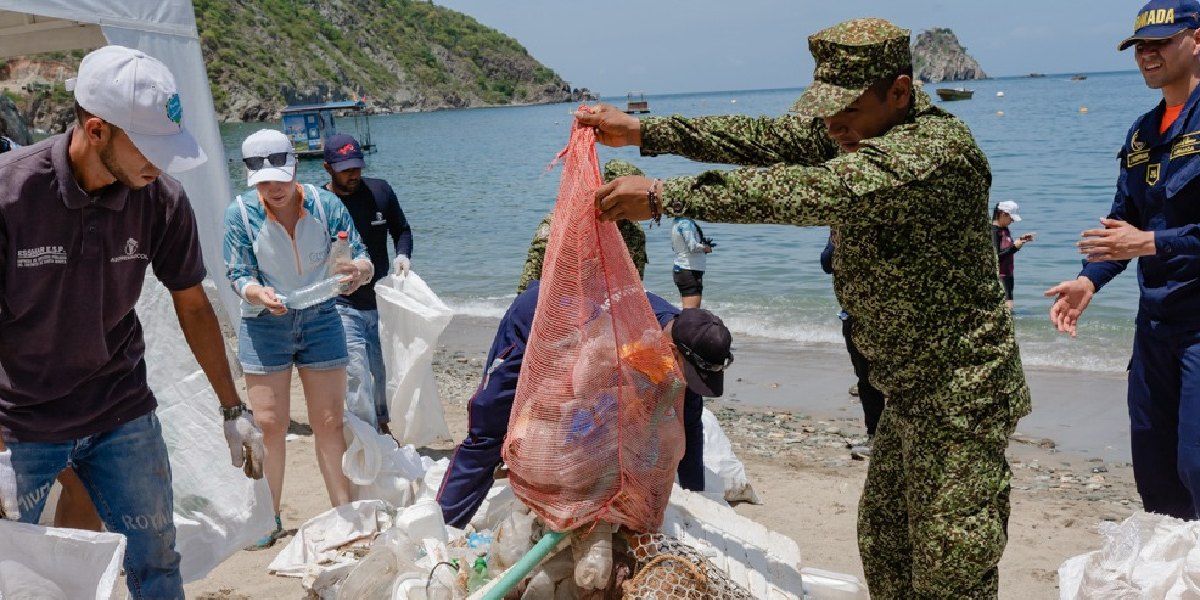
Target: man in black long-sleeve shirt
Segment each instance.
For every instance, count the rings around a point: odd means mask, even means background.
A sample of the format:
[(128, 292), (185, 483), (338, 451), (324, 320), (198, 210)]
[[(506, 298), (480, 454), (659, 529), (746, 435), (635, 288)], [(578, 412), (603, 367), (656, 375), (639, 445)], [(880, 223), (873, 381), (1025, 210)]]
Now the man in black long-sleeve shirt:
[[(870, 440), (874, 435), (885, 406), (885, 396), (869, 382), (869, 363), (855, 345), (852, 338), (853, 321), (851, 316), (843, 310), (838, 314), (842, 322), (842, 332), (857, 380), (858, 395), (864, 411), (864, 419), (868, 436), (868, 443), (852, 446), (852, 454), (870, 456)], [(832, 258), (834, 247), (832, 238), (830, 238), (820, 257), (821, 266), (825, 273), (836, 276), (833, 271)]]
[(388, 237), (393, 242), (396, 255), (392, 271), (407, 275), (413, 247), (412, 233), (393, 188), (383, 179), (363, 178), (361, 172), (365, 164), (359, 143), (350, 135), (336, 134), (327, 139), (324, 152), (325, 168), (332, 180), (324, 187), (337, 195), (346, 207), (374, 265), (375, 273), (373, 280), (348, 296), (339, 296), (337, 306), (344, 328), (351, 360), (348, 375), (347, 409), (385, 433), (389, 433), (388, 425), (389, 419), (386, 395), (386, 377), (378, 326), (379, 322), (374, 284), (389, 273)]

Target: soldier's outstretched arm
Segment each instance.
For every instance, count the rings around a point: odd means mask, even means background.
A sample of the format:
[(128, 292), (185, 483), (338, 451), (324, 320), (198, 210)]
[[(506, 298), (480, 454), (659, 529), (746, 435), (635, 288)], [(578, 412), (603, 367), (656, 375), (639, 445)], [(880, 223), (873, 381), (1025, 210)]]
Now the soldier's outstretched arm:
[(816, 165), (837, 155), (837, 146), (829, 137), (823, 124), (818, 120), (808, 120), (790, 116), (778, 117), (714, 116), (689, 119), (679, 116), (639, 119), (626, 114), (611, 105), (600, 104), (589, 111), (581, 111), (574, 114), (581, 124), (596, 128), (598, 142), (610, 146), (639, 146), (643, 155), (675, 154), (699, 161), (750, 166), (764, 166), (780, 163)]
[[(735, 223), (761, 223), (811, 225), (894, 223), (899, 219), (944, 216), (969, 207), (956, 207), (952, 203), (960, 199), (966, 202), (976, 187), (988, 185), (987, 165), (973, 144), (966, 145), (953, 136), (920, 139), (915, 135), (898, 134), (872, 140), (856, 152), (844, 155), (814, 167), (780, 165), (764, 168), (706, 172), (696, 176), (675, 178), (663, 182), (663, 202), (667, 214), (682, 214), (702, 220)], [(899, 192), (907, 185), (933, 177), (951, 193), (933, 195), (923, 199)], [(960, 186), (963, 193), (954, 193), (954, 186)]]

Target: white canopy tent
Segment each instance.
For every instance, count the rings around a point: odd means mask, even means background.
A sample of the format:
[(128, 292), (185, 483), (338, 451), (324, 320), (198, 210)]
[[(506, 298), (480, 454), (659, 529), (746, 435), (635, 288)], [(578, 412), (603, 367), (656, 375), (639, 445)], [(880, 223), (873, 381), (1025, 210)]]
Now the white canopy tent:
[[(236, 322), (237, 300), (225, 278), (221, 248), (224, 210), (230, 200), (228, 171), (199, 42), (191, 0), (0, 0), (0, 58), (41, 52), (92, 49), (111, 43), (137, 48), (167, 64), (176, 79), (184, 109), (183, 123), (199, 141), (209, 159), (205, 165), (177, 177), (186, 189), (196, 215), (207, 271), (220, 293), (226, 314)], [(148, 377), (159, 403), (158, 413), (171, 456), (178, 549), (182, 556), (181, 570), (185, 581), (201, 578), (231, 554), (270, 529), (272, 512), (265, 480), (253, 483), (229, 463), (215, 396), (183, 340), (168, 293), (153, 277), (148, 275), (137, 310), (146, 336)]]

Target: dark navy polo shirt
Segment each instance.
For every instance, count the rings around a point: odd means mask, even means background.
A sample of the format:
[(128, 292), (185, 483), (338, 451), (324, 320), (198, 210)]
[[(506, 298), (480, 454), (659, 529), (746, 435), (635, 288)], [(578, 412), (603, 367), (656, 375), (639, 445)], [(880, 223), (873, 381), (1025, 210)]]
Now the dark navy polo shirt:
[(0, 431), (7, 440), (50, 442), (67, 441), (111, 430), (156, 408), (156, 402), (147, 384), (142, 328), (134, 311), (148, 266), (170, 291), (198, 286), (205, 274), (195, 217), (181, 184), (165, 175), (136, 192), (116, 182), (90, 196), (78, 186), (68, 161), (70, 132), (0, 155)]

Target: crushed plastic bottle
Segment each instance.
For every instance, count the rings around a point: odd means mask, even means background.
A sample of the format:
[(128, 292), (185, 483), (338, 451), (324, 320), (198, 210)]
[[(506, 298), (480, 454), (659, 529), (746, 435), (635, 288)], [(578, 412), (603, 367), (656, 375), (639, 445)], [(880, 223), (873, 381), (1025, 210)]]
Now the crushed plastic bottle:
[(574, 581), (581, 590), (597, 590), (607, 588), (611, 574), (613, 561), (612, 552), (613, 548), (612, 535), (612, 529), (601, 523), (596, 526), (595, 530), (572, 546), (576, 562), (574, 574)]
[(487, 584), (489, 580), (487, 559), (483, 556), (479, 556), (475, 561), (473, 566), (472, 571), (467, 583), (468, 593), (474, 593)]

